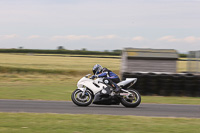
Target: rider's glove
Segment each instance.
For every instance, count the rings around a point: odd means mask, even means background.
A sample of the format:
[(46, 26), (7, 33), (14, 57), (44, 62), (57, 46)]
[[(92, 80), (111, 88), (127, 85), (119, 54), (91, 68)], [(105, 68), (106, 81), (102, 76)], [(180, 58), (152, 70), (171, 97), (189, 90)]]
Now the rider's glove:
[(94, 79), (98, 77), (99, 76), (94, 75), (90, 78), (93, 79)]

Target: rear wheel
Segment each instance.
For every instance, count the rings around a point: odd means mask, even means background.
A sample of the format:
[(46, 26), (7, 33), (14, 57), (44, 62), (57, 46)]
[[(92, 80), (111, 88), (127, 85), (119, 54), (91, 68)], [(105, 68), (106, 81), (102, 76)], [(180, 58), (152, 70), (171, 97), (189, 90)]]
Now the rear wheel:
[(93, 99), (92, 95), (90, 91), (86, 90), (85, 94), (83, 96), (83, 91), (82, 91), (78, 89), (77, 89), (72, 93), (71, 98), (74, 104), (78, 105), (79, 106), (86, 106), (90, 105)]
[(128, 90), (131, 94), (128, 96), (123, 96), (121, 99), (122, 106), (123, 105), (126, 107), (133, 107), (133, 108), (138, 106), (141, 102), (141, 97), (138, 91), (137, 91), (133, 89), (129, 90)]

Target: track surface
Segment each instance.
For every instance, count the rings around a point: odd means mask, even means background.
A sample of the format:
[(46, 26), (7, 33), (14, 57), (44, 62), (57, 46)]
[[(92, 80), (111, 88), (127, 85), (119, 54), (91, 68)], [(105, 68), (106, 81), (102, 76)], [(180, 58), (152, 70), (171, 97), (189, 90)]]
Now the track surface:
[(79, 114), (99, 114), (120, 115), (125, 115), (146, 116), (167, 117), (185, 117), (196, 118), (200, 118), (200, 105), (193, 105), (163, 104), (141, 104), (136, 108), (126, 108), (121, 105), (114, 105), (110, 106), (106, 105), (97, 105), (91, 104), (90, 106), (86, 107), (79, 107), (75, 105), (71, 102), (59, 101), (43, 101), (23, 100), (0, 100), (0, 112), (25, 112), (46, 113), (58, 113)]

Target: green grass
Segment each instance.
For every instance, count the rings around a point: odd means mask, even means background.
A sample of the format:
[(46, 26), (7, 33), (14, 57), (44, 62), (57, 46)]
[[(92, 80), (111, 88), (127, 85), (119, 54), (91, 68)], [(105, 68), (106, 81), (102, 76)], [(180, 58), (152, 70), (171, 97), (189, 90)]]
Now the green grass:
[(31, 100), (63, 100), (68, 101), (70, 100), (70, 96), (72, 92), (72, 89), (75, 89), (75, 86), (67, 86), (56, 84), (57, 85), (52, 84), (48, 85), (38, 84), (40, 85), (32, 85), (34, 86), (26, 85), (11, 87), (13, 86), (9, 87), (0, 88), (0, 99), (14, 99)]
[(26, 113), (0, 113), (0, 133), (9, 133), (13, 132), (16, 133), (123, 133), (154, 133), (158, 132), (167, 133), (199, 133), (200, 129), (200, 119), (182, 118), (160, 118), (150, 117), (128, 116), (121, 116), (99, 115), (87, 115), (53, 114), (48, 114)]
[(76, 89), (76, 84), (78, 80), (77, 77), (74, 77), (62, 75), (57, 75), (53, 74), (49, 75), (33, 74), (34, 75), (26, 74), (23, 75), (19, 74), (0, 74), (0, 85), (1, 83), (0, 90), (0, 99), (19, 99), (40, 100), (70, 100), (70, 96), (72, 92), (72, 91)]

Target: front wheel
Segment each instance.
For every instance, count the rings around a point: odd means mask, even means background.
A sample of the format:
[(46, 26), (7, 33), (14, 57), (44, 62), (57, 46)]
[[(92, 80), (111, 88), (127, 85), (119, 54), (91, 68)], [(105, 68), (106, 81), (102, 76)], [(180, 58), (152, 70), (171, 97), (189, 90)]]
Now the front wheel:
[(123, 96), (121, 99), (121, 104), (125, 106), (126, 107), (132, 107), (133, 108), (138, 106), (141, 102), (141, 97), (138, 91), (137, 91), (133, 89), (129, 90), (128, 91), (132, 94), (128, 96)]
[(79, 106), (86, 106), (90, 105), (93, 99), (92, 95), (90, 91), (86, 90), (85, 94), (83, 96), (83, 92), (81, 90), (77, 89), (72, 93), (71, 98), (74, 104), (78, 105)]

